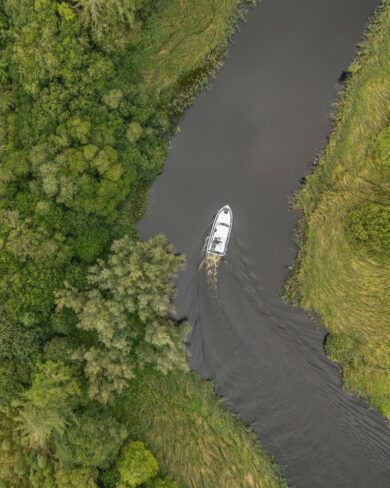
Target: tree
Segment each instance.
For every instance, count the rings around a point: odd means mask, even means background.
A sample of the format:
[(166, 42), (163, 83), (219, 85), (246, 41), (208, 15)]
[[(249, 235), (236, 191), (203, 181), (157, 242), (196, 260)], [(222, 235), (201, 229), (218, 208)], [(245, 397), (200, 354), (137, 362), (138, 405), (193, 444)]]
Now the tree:
[(74, 417), (73, 410), (78, 401), (80, 394), (80, 387), (74, 375), (72, 368), (58, 361), (49, 361), (39, 364), (33, 377), (31, 388), (23, 392), (18, 399), (14, 401), (14, 405), (19, 409), (16, 419), (19, 425), (18, 427), (27, 445), (32, 448), (39, 449), (46, 448), (53, 435), (61, 437), (65, 432), (66, 428)]
[(21, 441), (20, 434), (16, 427), (15, 421), (11, 416), (0, 413), (0, 486), (11, 487), (26, 488), (30, 486), (28, 482), (28, 472), (29, 474), (28, 458), (26, 454), (26, 450)]
[(174, 312), (171, 302), (175, 290), (172, 280), (184, 266), (184, 257), (173, 254), (173, 248), (161, 234), (147, 241), (143, 242), (132, 240), (127, 236), (114, 242), (111, 247), (112, 253), (106, 263), (99, 261), (97, 265), (91, 268), (89, 278), (90, 284), (106, 292), (110, 292), (125, 304), (126, 310), (130, 313), (136, 313), (143, 322), (156, 317), (161, 317)]
[(97, 400), (103, 404), (111, 402), (114, 393), (121, 393), (126, 387), (128, 383), (134, 376), (134, 363), (131, 358), (130, 351), (128, 347), (106, 349), (101, 347), (92, 347), (88, 349), (80, 348), (73, 357), (81, 359), (85, 362), (84, 371), (89, 383), (88, 392), (90, 399)]
[(40, 349), (40, 337), (37, 329), (24, 326), (18, 323), (13, 323), (3, 315), (0, 314), (0, 360), (13, 360), (25, 362), (31, 362), (38, 353)]
[(93, 468), (84, 468), (86, 467), (79, 468), (71, 467), (67, 465), (57, 464), (55, 470), (55, 476), (56, 488), (99, 488), (96, 482), (98, 475), (98, 470)]
[(120, 479), (119, 486), (121, 488), (131, 488), (139, 486), (157, 475), (158, 471), (158, 464), (152, 453), (146, 449), (143, 443), (139, 441), (133, 441), (125, 445), (122, 449), (117, 465)]
[(109, 240), (109, 234), (106, 228), (102, 226), (95, 226), (97, 227), (88, 228), (81, 232), (81, 234), (76, 238), (75, 243), (75, 250), (79, 258), (83, 261), (87, 263), (93, 263), (96, 259), (103, 251), (106, 247)]
[(96, 481), (98, 476), (98, 470), (94, 468), (76, 467), (56, 462), (52, 457), (39, 453), (32, 453), (29, 458), (29, 474), (28, 479), (30, 488), (98, 488)]
[(8, 360), (0, 360), (0, 414), (10, 415), (12, 412), (12, 403), (22, 392), (29, 379), (28, 369), (22, 361)]
[(61, 435), (55, 435), (55, 454), (61, 463), (68, 465), (95, 468), (107, 468), (115, 459), (123, 442), (127, 436), (127, 431), (124, 426), (117, 421), (105, 410), (92, 403), (86, 409), (77, 414), (75, 421), (69, 424), (65, 432)]
[(106, 262), (100, 260), (96, 266), (91, 267), (88, 275), (89, 291), (79, 292), (69, 287), (58, 292), (56, 296), (57, 309), (60, 313), (64, 308), (73, 309), (79, 320), (76, 326), (84, 331), (95, 332), (100, 343), (89, 348), (81, 347), (75, 357), (85, 362), (84, 371), (89, 380), (89, 393), (91, 398), (106, 403), (110, 401), (114, 392), (120, 393), (134, 375), (137, 368), (152, 363), (160, 372), (167, 373), (173, 369), (187, 370), (186, 355), (184, 339), (188, 329), (185, 325), (179, 326), (166, 316), (174, 311), (171, 302), (174, 290), (172, 280), (184, 262), (183, 258), (172, 253), (172, 248), (161, 235), (145, 242), (136, 242), (127, 236), (113, 242), (111, 254)]
[(29, 483), (28, 487), (35, 488), (57, 488), (54, 475), (55, 471), (55, 464), (52, 459), (42, 453), (33, 452), (29, 458), (29, 478), (28, 476)]

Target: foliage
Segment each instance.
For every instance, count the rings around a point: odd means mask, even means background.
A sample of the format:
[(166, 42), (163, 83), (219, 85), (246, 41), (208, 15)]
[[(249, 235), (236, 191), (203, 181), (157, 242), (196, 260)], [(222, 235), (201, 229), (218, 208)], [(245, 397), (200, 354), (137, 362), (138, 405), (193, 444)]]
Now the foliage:
[(337, 334), (335, 335), (328, 335), (325, 346), (326, 353), (331, 359), (344, 365), (350, 367), (356, 367), (361, 364), (362, 358), (360, 342), (355, 338), (341, 334)]
[(87, 467), (105, 468), (111, 464), (117, 455), (122, 444), (127, 435), (126, 429), (117, 421), (111, 416), (109, 412), (91, 404), (86, 409), (78, 413), (74, 420), (61, 435), (56, 435), (55, 439), (56, 453), (57, 458), (65, 465), (73, 465)]
[(23, 263), (6, 253), (0, 254), (0, 301), (3, 305), (3, 315), (14, 323), (27, 322), (31, 325), (41, 325), (41, 333), (45, 331), (42, 325), (46, 323), (54, 303), (53, 296), (54, 289), (60, 286), (66, 275), (63, 274), (61, 269), (56, 268), (48, 261), (38, 264), (31, 261)]
[(128, 442), (122, 449), (118, 462), (118, 468), (120, 479), (119, 486), (122, 488), (129, 487), (129, 488), (139, 486), (157, 475), (158, 471), (158, 465), (156, 460), (150, 451), (147, 450), (142, 442), (138, 441)]
[(60, 463), (41, 453), (29, 455), (29, 465), (27, 466), (28, 484), (29, 488), (97, 488), (98, 469), (86, 467), (77, 467)]
[(0, 360), (0, 413), (10, 414), (12, 410), (11, 406), (13, 401), (23, 390), (28, 383), (30, 379), (27, 365), (20, 361), (10, 360)]
[(388, 298), (388, 285), (390, 278), (388, 262), (389, 242), (389, 202), (390, 177), (389, 168), (390, 70), (390, 1), (385, 0), (372, 23), (364, 41), (360, 47), (360, 56), (352, 63), (351, 76), (339, 98), (333, 131), (318, 164), (295, 199), (296, 206), (304, 212), (304, 218), (300, 225), (301, 242), (297, 265), (287, 288), (290, 296), (298, 297), (300, 305), (318, 313), (330, 334), (327, 352), (342, 365), (345, 389), (359, 395), (390, 418), (390, 353), (388, 337), (389, 332), (390, 302)]
[(91, 26), (91, 31), (94, 41), (107, 52), (111, 52), (125, 49), (130, 45), (137, 44), (140, 40), (143, 19), (154, 10), (155, 4), (159, 3), (154, 0), (76, 0), (75, 2), (79, 9), (83, 22)]
[(28, 460), (25, 447), (22, 444), (19, 432), (16, 428), (15, 422), (11, 416), (0, 413), (0, 486), (24, 488), (28, 486), (28, 477), (29, 471)]
[(71, 467), (64, 465), (59, 464), (56, 468), (55, 473), (55, 480), (57, 487), (55, 488), (97, 488), (98, 486), (96, 482), (98, 475), (98, 470), (93, 468), (85, 468), (87, 467), (77, 468)]
[(390, 167), (390, 125), (386, 126), (378, 135), (376, 139), (375, 154), (377, 159), (380, 164), (386, 167)]
[(40, 348), (40, 344), (38, 332), (36, 329), (29, 328), (18, 323), (14, 324), (6, 318), (0, 316), (0, 361), (5, 359), (26, 362), (33, 360), (31, 359), (38, 354)]
[(186, 327), (176, 325), (167, 315), (173, 312), (171, 301), (174, 290), (171, 280), (183, 265), (183, 258), (172, 254), (172, 248), (162, 236), (157, 236), (149, 241), (143, 242), (135, 241), (126, 236), (119, 240), (113, 242), (111, 254), (106, 262), (101, 260), (94, 266), (90, 268), (88, 276), (89, 290), (80, 292), (70, 288), (57, 292), (57, 307), (60, 312), (66, 307), (74, 311), (79, 319), (77, 327), (85, 331), (94, 332), (99, 344), (80, 348), (76, 356), (85, 362), (85, 373), (89, 381), (89, 396), (106, 404), (111, 400), (112, 392), (120, 393), (134, 376), (135, 369), (147, 363), (153, 364), (161, 371), (166, 373), (175, 368), (187, 370), (184, 337), (187, 331)]
[(122, 448), (116, 463), (109, 469), (104, 471), (99, 479), (105, 488), (128, 488), (140, 486), (147, 488), (178, 488), (178, 486), (171, 478), (167, 477), (162, 478), (156, 476), (159, 469), (157, 461), (153, 455), (145, 446), (143, 442), (139, 441), (128, 441)]
[(80, 388), (72, 373), (72, 368), (60, 362), (48, 361), (38, 364), (30, 389), (26, 390), (20, 395), (20, 399), (14, 401), (14, 405), (19, 408), (16, 419), (19, 424), (19, 429), (28, 446), (35, 448), (46, 448), (53, 435), (62, 436), (73, 417), (72, 409), (80, 392)]
[(95, 261), (98, 256), (105, 250), (106, 246), (109, 241), (109, 234), (106, 228), (102, 227), (96, 227), (84, 230), (75, 240), (75, 249), (76, 253), (81, 260), (87, 263), (91, 263)]
[(165, 316), (169, 313), (173, 313), (171, 302), (174, 292), (172, 280), (184, 266), (184, 258), (173, 254), (173, 248), (161, 234), (145, 242), (133, 241), (127, 236), (114, 242), (112, 246), (112, 253), (106, 264), (101, 261), (91, 269), (88, 281), (102, 291), (111, 293), (125, 303), (126, 310), (130, 313), (136, 313), (142, 322), (146, 322), (155, 318)]
[[(131, 205), (133, 185), (152, 181), (161, 168), (167, 149), (167, 137), (174, 128), (166, 117), (156, 117), (147, 92), (139, 85), (136, 72), (127, 51), (116, 51), (108, 55), (96, 48), (88, 30), (80, 20), (79, 11), (68, 3), (47, 1), (17, 3), (5, 0), (4, 17), (10, 19), (9, 35), (5, 35), (0, 81), (3, 101), (0, 105), (0, 160), (0, 191), (2, 202), (0, 209), (0, 298), (5, 314), (13, 321), (21, 320), (26, 313), (33, 314), (37, 322), (47, 322), (53, 307), (53, 292), (76, 269), (75, 257), (88, 264), (104, 253), (109, 243), (110, 227), (121, 214), (121, 205)], [(137, 137), (125, 137), (129, 127), (136, 128)], [(121, 226), (130, 231), (131, 215)], [(121, 30), (112, 32), (121, 38)]]
[[(46, 342), (43, 351), (43, 356), (45, 360), (58, 361), (72, 367), (72, 371), (76, 372), (75, 364), (72, 358), (74, 351), (78, 344), (75, 338), (71, 337), (64, 337), (56, 336)], [(79, 373), (79, 370), (76, 371)]]
[(352, 242), (357, 244), (372, 253), (386, 254), (390, 253), (390, 206), (386, 206), (372, 203), (366, 203), (351, 210), (348, 215), (347, 222), (347, 231)]
[(55, 477), (55, 467), (53, 462), (46, 456), (40, 453), (31, 456), (28, 476), (29, 486), (32, 488), (56, 488)]

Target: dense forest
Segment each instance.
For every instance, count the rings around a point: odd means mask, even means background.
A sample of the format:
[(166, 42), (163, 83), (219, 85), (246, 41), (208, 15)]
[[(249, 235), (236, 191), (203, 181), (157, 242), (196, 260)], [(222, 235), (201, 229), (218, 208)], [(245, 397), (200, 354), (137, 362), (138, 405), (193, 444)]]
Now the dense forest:
[[(135, 413), (147, 400), (143, 395), (154, 378), (173, 374), (177, 385), (191, 384), (190, 402), (200, 402), (197, 391), (213, 406), (213, 395), (188, 372), (184, 341), (189, 326), (172, 321), (173, 278), (184, 265), (184, 258), (175, 254), (162, 235), (141, 243), (134, 228), (144, 209), (148, 188), (162, 169), (171, 136), (175, 133), (181, 115), (220, 64), (233, 26), (246, 7), (239, 1), (222, 2), (151, 0), (3, 0), (0, 5), (0, 464), (0, 487), (70, 488), (75, 487), (175, 487), (190, 482), (191, 475), (181, 470), (180, 461), (159, 453), (164, 465), (162, 474), (154, 454), (145, 445), (144, 415), (137, 420)], [(234, 420), (227, 420), (221, 406), (215, 402), (209, 420), (231, 430), (240, 452), (249, 459), (250, 486), (258, 486), (260, 460), (264, 465), (264, 478), (272, 487), (281, 484), (268, 460)], [(226, 447), (226, 458), (240, 456), (234, 443)], [(215, 486), (199, 471), (204, 486)], [(178, 474), (179, 482), (165, 475), (167, 471)], [(155, 408), (159, 400), (152, 398), (149, 403)], [(195, 445), (187, 456), (194, 458)]]

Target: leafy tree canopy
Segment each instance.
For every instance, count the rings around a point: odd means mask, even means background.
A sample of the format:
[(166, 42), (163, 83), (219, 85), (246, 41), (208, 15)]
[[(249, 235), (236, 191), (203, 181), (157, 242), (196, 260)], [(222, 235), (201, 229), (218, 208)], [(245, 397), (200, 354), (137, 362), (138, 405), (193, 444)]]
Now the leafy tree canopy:
[(67, 308), (73, 310), (79, 319), (76, 327), (95, 334), (98, 343), (89, 348), (81, 347), (74, 357), (85, 361), (85, 373), (89, 380), (89, 393), (91, 398), (106, 403), (110, 401), (112, 392), (121, 392), (135, 373), (136, 368), (149, 362), (165, 374), (174, 368), (187, 369), (184, 339), (187, 330), (186, 326), (178, 326), (166, 316), (173, 311), (171, 304), (174, 289), (171, 281), (183, 264), (183, 258), (172, 253), (172, 248), (162, 236), (157, 236), (149, 241), (143, 242), (135, 241), (126, 236), (119, 240), (113, 242), (111, 254), (106, 261), (99, 260), (97, 265), (90, 268), (88, 276), (89, 290), (80, 292), (70, 287), (58, 292), (56, 301), (59, 312)]
[(57, 458), (65, 465), (73, 465), (87, 467), (106, 468), (113, 462), (117, 455), (121, 446), (127, 435), (126, 429), (105, 410), (94, 405), (90, 404), (85, 410), (77, 414), (75, 421), (70, 424), (65, 432), (57, 434), (55, 440)]
[(34, 375), (31, 388), (26, 390), (20, 395), (20, 399), (15, 400), (14, 404), (18, 409), (17, 420), (19, 424), (19, 429), (27, 445), (33, 448), (46, 448), (53, 435), (62, 436), (73, 418), (73, 409), (80, 394), (80, 388), (71, 368), (63, 363), (51, 360), (39, 364)]

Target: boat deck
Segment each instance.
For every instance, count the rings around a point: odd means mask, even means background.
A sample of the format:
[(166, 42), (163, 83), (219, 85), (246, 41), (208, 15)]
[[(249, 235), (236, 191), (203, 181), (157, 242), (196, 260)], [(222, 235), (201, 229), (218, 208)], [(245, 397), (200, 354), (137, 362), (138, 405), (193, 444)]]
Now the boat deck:
[(226, 206), (218, 213), (209, 238), (208, 252), (219, 255), (223, 256), (226, 252), (230, 234), (232, 221), (232, 216), (230, 207)]

